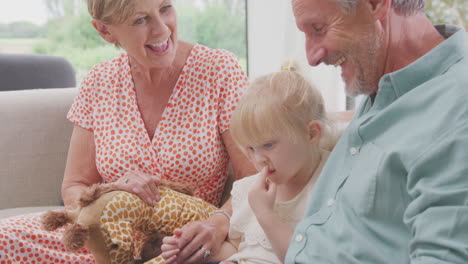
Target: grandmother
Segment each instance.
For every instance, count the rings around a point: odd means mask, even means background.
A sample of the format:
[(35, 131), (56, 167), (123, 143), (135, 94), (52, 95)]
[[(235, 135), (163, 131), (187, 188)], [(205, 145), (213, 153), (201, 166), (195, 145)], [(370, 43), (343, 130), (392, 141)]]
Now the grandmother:
[[(123, 49), (123, 53), (117, 58), (95, 65), (83, 80), (67, 118), (75, 124), (71, 140), (61, 193), (66, 207), (74, 207), (82, 190), (95, 183), (112, 182), (122, 190), (136, 194), (148, 204), (155, 205), (159, 198), (157, 187), (161, 179), (191, 184), (195, 189), (194, 194), (215, 205), (220, 206), (222, 192), (228, 176), (228, 164), (231, 163), (236, 177), (240, 178), (253, 173), (253, 169), (232, 141), (228, 128), (232, 112), (249, 81), (232, 53), (178, 40), (176, 13), (171, 0), (88, 0), (88, 8), (92, 18), (92, 24), (104, 40)], [(66, 252), (60, 241), (60, 233), (43, 232), (39, 227), (39, 214), (31, 214), (0, 220), (0, 259), (9, 263), (94, 263), (93, 257), (85, 249), (76, 253)], [(188, 228), (194, 236), (192, 258), (193, 263), (201, 260), (205, 254), (200, 247), (216, 250), (214, 246), (227, 235), (227, 220), (225, 215), (230, 209), (229, 201), (223, 213), (213, 215), (204, 222), (195, 223)]]

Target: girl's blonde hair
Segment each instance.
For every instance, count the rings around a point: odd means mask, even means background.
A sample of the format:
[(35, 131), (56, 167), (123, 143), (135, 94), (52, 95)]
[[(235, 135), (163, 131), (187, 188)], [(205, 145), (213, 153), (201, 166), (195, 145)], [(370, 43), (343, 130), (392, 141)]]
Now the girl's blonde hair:
[(308, 130), (307, 126), (310, 121), (315, 120), (319, 121), (322, 125), (323, 140), (326, 135), (326, 128), (328, 125), (323, 99), (319, 91), (298, 72), (298, 65), (293, 62), (282, 67), (282, 71), (269, 74), (258, 78), (253, 81), (246, 93), (242, 98), (233, 114), (230, 131), (234, 140), (241, 148), (244, 152), (247, 146), (253, 146), (260, 143), (264, 143), (273, 138), (286, 135), (291, 139), (296, 141), (308, 136)]
[(87, 0), (88, 10), (92, 18), (99, 20), (105, 23), (111, 24), (118, 24), (123, 22), (127, 20), (135, 11), (135, 5), (141, 0)]

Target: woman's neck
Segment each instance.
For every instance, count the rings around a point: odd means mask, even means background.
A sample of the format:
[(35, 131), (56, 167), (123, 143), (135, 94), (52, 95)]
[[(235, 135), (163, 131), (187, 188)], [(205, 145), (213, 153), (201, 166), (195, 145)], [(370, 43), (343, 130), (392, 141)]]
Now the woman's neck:
[(152, 68), (141, 64), (136, 60), (130, 57), (130, 61), (132, 76), (134, 79), (134, 81), (144, 84), (143, 87), (158, 87), (165, 86), (163, 84), (168, 83), (172, 83), (176, 80), (180, 74), (180, 72), (185, 64), (193, 46), (193, 44), (181, 41), (178, 42), (177, 50), (176, 55), (173, 62), (171, 66), (160, 68)]

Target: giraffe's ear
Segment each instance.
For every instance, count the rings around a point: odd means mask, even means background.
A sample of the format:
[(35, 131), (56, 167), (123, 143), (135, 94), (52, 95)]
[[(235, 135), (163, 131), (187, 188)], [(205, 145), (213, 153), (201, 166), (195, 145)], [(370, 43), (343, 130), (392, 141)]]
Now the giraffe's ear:
[(116, 221), (112, 222), (108, 222), (102, 224), (108, 233), (110, 237), (112, 244), (107, 246), (108, 249), (116, 249), (118, 248), (127, 252), (133, 252), (132, 238), (133, 232), (130, 222), (126, 221)]

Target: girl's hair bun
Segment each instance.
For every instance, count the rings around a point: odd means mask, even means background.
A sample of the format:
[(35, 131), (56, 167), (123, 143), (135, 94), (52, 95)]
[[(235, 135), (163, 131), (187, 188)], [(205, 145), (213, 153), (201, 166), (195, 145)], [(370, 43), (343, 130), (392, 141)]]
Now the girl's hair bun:
[(288, 71), (300, 73), (301, 72), (300, 69), (298, 61), (294, 60), (289, 60), (285, 62), (284, 62), (281, 67), (281, 71)]

